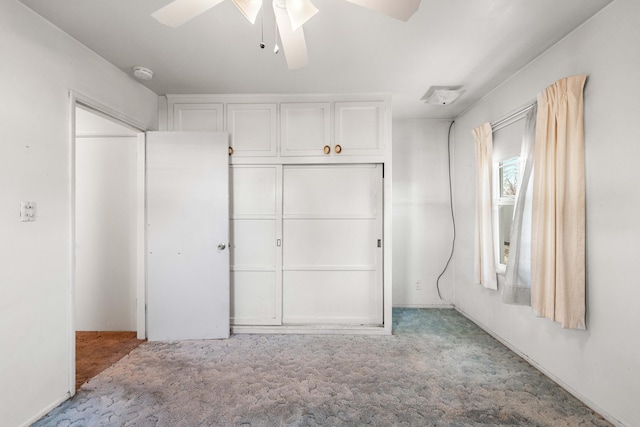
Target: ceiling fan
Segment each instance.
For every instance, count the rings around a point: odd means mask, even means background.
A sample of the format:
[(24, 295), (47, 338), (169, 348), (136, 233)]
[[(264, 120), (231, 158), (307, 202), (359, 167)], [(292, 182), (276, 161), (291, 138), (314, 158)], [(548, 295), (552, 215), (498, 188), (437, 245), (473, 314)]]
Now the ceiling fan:
[[(304, 34), (302, 26), (319, 11), (309, 0), (273, 0), (273, 6), (278, 30), (289, 69), (297, 69), (308, 65), (308, 56)], [(175, 0), (153, 13), (152, 16), (161, 23), (171, 27), (176, 28), (219, 4), (225, 0)], [(379, 12), (400, 20), (406, 21), (418, 10), (421, 0), (345, 0), (358, 5)], [(263, 0), (232, 0), (235, 5), (253, 25), (262, 6)]]

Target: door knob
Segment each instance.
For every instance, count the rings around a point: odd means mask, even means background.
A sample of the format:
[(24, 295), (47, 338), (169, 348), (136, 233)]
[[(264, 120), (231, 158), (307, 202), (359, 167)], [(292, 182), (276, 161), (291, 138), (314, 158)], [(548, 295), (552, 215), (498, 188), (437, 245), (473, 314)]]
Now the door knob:
[(218, 250), (224, 250), (226, 247), (227, 246), (223, 243), (219, 243), (218, 246)]

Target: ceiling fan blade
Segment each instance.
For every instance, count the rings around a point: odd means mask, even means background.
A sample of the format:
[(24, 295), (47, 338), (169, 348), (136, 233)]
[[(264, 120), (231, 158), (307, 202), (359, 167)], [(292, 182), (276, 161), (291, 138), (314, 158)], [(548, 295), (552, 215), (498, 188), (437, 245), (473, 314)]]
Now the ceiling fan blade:
[(276, 4), (277, 0), (274, 0), (273, 5), (274, 10), (279, 33), (287, 63), (289, 69), (297, 69), (308, 65), (308, 54), (303, 30), (302, 26), (294, 31), (292, 28), (291, 22), (286, 9), (281, 7)]
[(407, 21), (419, 8), (421, 0), (345, 0), (347, 1), (384, 14), (403, 21)]
[(175, 0), (153, 13), (152, 16), (161, 23), (171, 27), (176, 28), (222, 2), (224, 0)]
[(255, 24), (258, 12), (259, 12), (262, 6), (262, 0), (232, 0), (236, 6), (250, 23)]
[(291, 21), (292, 27), (295, 30), (299, 28), (318, 12), (318, 9), (312, 4), (310, 0), (286, 0), (286, 9), (288, 14)]

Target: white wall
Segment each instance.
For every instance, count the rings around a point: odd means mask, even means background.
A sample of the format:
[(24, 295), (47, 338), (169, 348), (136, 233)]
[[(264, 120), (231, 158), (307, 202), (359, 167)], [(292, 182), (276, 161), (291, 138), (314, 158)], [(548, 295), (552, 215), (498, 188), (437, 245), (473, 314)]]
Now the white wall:
[[(436, 288), (436, 279), (443, 269), (451, 252), (452, 228), (449, 200), (447, 137), (450, 121), (440, 120), (395, 120), (393, 124), (393, 261), (393, 306), (420, 307), (452, 304), (452, 276), (451, 267), (440, 280), (440, 291), (443, 300), (439, 299)], [(421, 281), (421, 290), (416, 290), (416, 281)]]
[[(455, 206), (459, 228), (459, 238), (455, 258), (455, 305), (533, 361), (611, 419), (628, 426), (640, 426), (640, 308), (640, 281), (635, 267), (640, 259), (640, 193), (637, 188), (640, 177), (640, 147), (636, 124), (640, 115), (640, 80), (637, 73), (640, 68), (640, 3), (636, 0), (617, 0), (589, 21), (492, 92), (456, 122), (455, 165)], [(481, 123), (497, 119), (534, 98), (538, 92), (560, 78), (581, 73), (589, 74), (585, 90), (585, 105), (587, 216), (587, 331), (564, 330), (549, 320), (533, 317), (529, 308), (505, 305), (500, 302), (500, 294), (472, 284), (473, 259), (474, 153), (471, 129)]]
[(76, 266), (75, 289), (75, 328), (79, 331), (136, 331), (137, 217), (137, 137), (110, 137), (76, 138)]
[[(15, 426), (29, 422), (68, 395), (72, 386), (70, 354), (70, 198), (70, 110), (68, 92), (72, 89), (154, 128), (157, 123), (157, 96), (117, 69), (36, 15), (16, 0), (2, 0), (0, 5), (0, 124), (0, 340), (2, 347), (0, 354), (0, 425)], [(20, 223), (18, 213), (21, 199), (37, 202), (37, 218), (35, 222)]]

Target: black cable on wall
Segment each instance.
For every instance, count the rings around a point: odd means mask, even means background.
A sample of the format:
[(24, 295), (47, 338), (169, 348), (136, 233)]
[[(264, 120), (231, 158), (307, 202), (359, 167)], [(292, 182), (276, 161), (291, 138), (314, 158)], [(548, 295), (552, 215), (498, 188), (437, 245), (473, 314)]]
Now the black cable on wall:
[(449, 194), (450, 210), (451, 218), (453, 229), (453, 234), (452, 238), (451, 251), (449, 257), (444, 268), (438, 277), (437, 276), (436, 285), (437, 293), (440, 300), (444, 300), (441, 295), (439, 284), (439, 281), (446, 271), (448, 267), (453, 256), (454, 252), (456, 237), (456, 227), (454, 211), (453, 206), (452, 187), (451, 164), (451, 132), (455, 121), (452, 121), (448, 129), (447, 144), (448, 173)]

